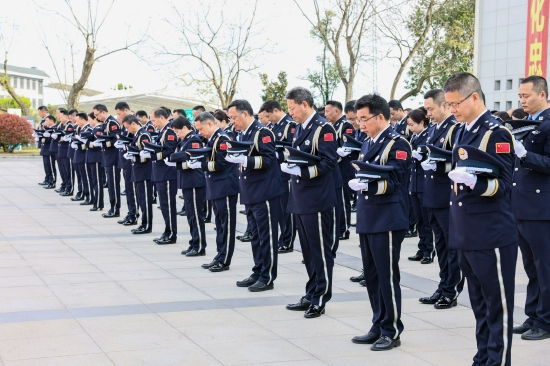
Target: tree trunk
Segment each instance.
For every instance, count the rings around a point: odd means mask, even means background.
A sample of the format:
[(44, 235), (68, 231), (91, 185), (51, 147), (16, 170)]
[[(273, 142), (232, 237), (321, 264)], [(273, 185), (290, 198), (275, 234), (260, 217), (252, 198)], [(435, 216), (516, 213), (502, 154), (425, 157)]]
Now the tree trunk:
[(16, 102), (20, 107), (24, 116), (30, 116), (31, 114), (29, 109), (25, 103), (23, 102), (19, 96), (11, 86), (9, 77), (7, 73), (7, 53), (6, 56), (4, 63), (4, 73), (3, 77), (0, 77), (0, 83), (3, 87), (10, 95)]
[(345, 84), (346, 93), (345, 100), (346, 103), (353, 99), (353, 80), (350, 78)]
[(86, 83), (90, 75), (95, 61), (94, 57), (95, 53), (95, 49), (94, 49), (89, 46), (87, 46), (81, 75), (78, 81), (72, 85), (67, 101), (68, 108), (78, 110), (79, 106), (79, 100)]

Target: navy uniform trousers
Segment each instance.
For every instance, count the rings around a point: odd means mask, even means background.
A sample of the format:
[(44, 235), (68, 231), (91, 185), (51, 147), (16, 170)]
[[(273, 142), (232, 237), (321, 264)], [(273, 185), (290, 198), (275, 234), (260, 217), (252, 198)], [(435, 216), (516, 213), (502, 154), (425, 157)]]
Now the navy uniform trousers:
[(111, 209), (115, 209), (115, 212), (119, 212), (121, 206), (120, 199), (121, 193), (120, 189), (121, 171), (116, 165), (112, 165), (114, 166), (105, 167), (105, 171), (107, 176), (107, 182), (108, 188), (109, 200), (111, 207)]
[(135, 182), (135, 190), (136, 196), (141, 212), (141, 225), (144, 229), (148, 230), (152, 230), (153, 222), (153, 184), (150, 179), (148, 180)]
[(483, 250), (458, 250), (460, 267), (467, 279), (468, 289), (470, 300), (476, 319), (476, 337), (478, 351), (473, 359), (473, 366), (490, 365), (511, 365), (511, 355), (513, 322), (515, 271), (517, 258), (518, 246), (513, 244), (498, 248)]
[(76, 166), (76, 170), (78, 174), (80, 176), (81, 184), (81, 188), (78, 190), (83, 193), (86, 198), (89, 199), (90, 197), (90, 183), (89, 176), (86, 163), (79, 163), (77, 164), (73, 164)]
[(401, 305), (400, 274), (399, 264), (401, 245), (405, 237), (406, 229), (387, 232), (359, 235), (365, 279), (373, 315), (371, 331), (375, 334), (387, 336), (391, 339), (395, 339), (403, 332), (404, 328), (401, 318)]
[(452, 299), (456, 299), (463, 290), (465, 278), (459, 267), (459, 256), (457, 250), (448, 247), (449, 239), (449, 208), (427, 208), (430, 226), (433, 232), (435, 240), (435, 246), (440, 270), (439, 274), (440, 280), (437, 291), (443, 296)]
[(128, 209), (128, 215), (133, 218), (135, 218), (137, 213), (136, 200), (136, 195), (135, 186), (132, 180), (132, 168), (130, 164), (130, 167), (122, 170), (124, 179), (127, 205)]
[[(335, 192), (336, 201), (336, 205), (333, 214), (334, 226), (333, 233), (332, 254), (335, 259), (336, 253), (339, 246), (339, 240), (340, 234), (343, 234), (347, 229), (341, 232), (341, 224), (342, 216), (345, 216), (344, 207), (345, 206), (344, 201), (344, 193), (343, 187), (339, 187), (341, 188), (336, 188), (336, 194)], [(349, 228), (349, 221), (346, 226)]]
[(214, 212), (216, 229), (216, 236), (217, 254), (214, 259), (226, 265), (230, 265), (235, 246), (235, 235), (238, 194), (235, 194), (227, 197), (211, 200), (212, 206)]
[(545, 221), (517, 220), (517, 224), (519, 235), (519, 245), (522, 255), (524, 267), (529, 279), (526, 299), (525, 312), (528, 318), (525, 322), (532, 326), (535, 326), (545, 331), (550, 332), (550, 266), (546, 263), (550, 257), (550, 246), (548, 242), (550, 238), (550, 221)]
[(71, 188), (70, 177), (71, 172), (70, 165), (70, 159), (69, 159), (65, 156), (58, 156), (57, 161), (60, 174), (62, 182), (60, 188), (65, 191), (69, 191), (73, 188)]
[(414, 210), (414, 215), (417, 219), (417, 227), (419, 240), (418, 247), (418, 254), (433, 259), (435, 255), (433, 237), (433, 233), (429, 223), (427, 208), (422, 206), (423, 192), (419, 192), (415, 193), (410, 193), (410, 198), (412, 205), (412, 210)]
[(92, 202), (93, 206), (102, 209), (104, 208), (104, 202), (103, 179), (104, 171), (99, 162), (92, 162), (90, 163), (86, 163), (88, 169), (90, 182), (90, 201)]
[(165, 224), (165, 228), (164, 232), (169, 238), (173, 238), (177, 236), (177, 211), (176, 207), (177, 185), (177, 180), (173, 178), (173, 180), (157, 182), (155, 183), (157, 188), (158, 196), (162, 214)]
[(190, 228), (191, 238), (190, 247), (198, 252), (204, 252), (206, 245), (206, 238), (204, 217), (205, 217), (203, 208), (206, 200), (206, 187), (195, 188), (183, 189), (184, 201), (184, 206), (186, 213), (186, 217)]
[(313, 305), (324, 306), (332, 298), (332, 276), (334, 264), (333, 247), (334, 242), (335, 214), (335, 208), (318, 213), (306, 214), (296, 214), (297, 228), (303, 257), (309, 279), (306, 285), (306, 297)]
[(271, 284), (277, 278), (278, 242), (278, 222), (280, 215), (280, 195), (267, 201), (245, 205), (246, 209), (248, 226), (252, 236), (251, 242), (254, 265), (252, 269), (252, 274), (250, 277), (267, 285)]
[(77, 193), (82, 193), (84, 190), (84, 186), (85, 182), (84, 181), (86, 178), (82, 173), (81, 167), (79, 167), (80, 164), (75, 163), (73, 158), (71, 158), (72, 176), (72, 181), (74, 186), (75, 178), (76, 175), (77, 189)]
[(348, 231), (351, 225), (351, 203), (350, 198), (352, 195), (353, 190), (349, 186), (348, 184), (350, 180), (356, 178), (352, 176), (353, 177), (342, 177), (344, 184), (341, 190), (342, 190), (341, 195), (336, 197), (341, 197), (342, 204), (342, 208), (340, 210), (339, 230), (339, 234), (342, 235), (347, 231)]
[(44, 155), (42, 156), (45, 173), (45, 181), (49, 184), (55, 184), (56, 182), (57, 172), (55, 164), (56, 164), (56, 157), (55, 153), (50, 155)]
[(293, 248), (294, 241), (296, 236), (296, 222), (295, 218), (293, 214), (287, 213), (287, 209), (289, 196), (289, 181), (283, 181), (283, 187), (284, 191), (280, 197), (280, 208), (279, 225), (280, 233), (278, 243), (278, 247)]

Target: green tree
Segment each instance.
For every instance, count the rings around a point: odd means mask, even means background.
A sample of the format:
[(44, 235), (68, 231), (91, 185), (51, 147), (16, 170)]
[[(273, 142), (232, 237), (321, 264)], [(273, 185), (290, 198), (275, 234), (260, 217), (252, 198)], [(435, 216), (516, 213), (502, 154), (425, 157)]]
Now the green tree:
[(111, 90), (124, 90), (133, 89), (133, 86), (129, 85), (124, 85), (123, 83), (119, 83)]
[[(341, 81), (340, 72), (336, 62), (332, 62), (328, 59), (326, 49), (326, 47), (322, 56), (318, 56), (317, 60), (321, 66), (321, 70), (317, 71), (307, 70), (307, 74), (303, 79), (309, 81), (313, 90), (312, 92), (317, 106), (325, 106), (327, 101), (331, 100), (336, 89)], [(346, 69), (343, 69), (344, 73), (348, 73)]]
[(268, 75), (265, 73), (260, 73), (259, 75), (264, 89), (262, 90), (263, 94), (261, 95), (262, 101), (275, 100), (279, 102), (284, 111), (288, 110), (286, 98), (286, 94), (288, 83), (287, 78), (287, 74), (284, 70), (278, 73), (277, 81), (269, 81)]
[[(0, 111), (7, 112), (8, 108), (20, 108), (20, 106), (14, 98), (10, 97), (6, 97), (4, 98), (0, 98)], [(26, 108), (30, 108), (31, 104), (31, 103), (30, 99), (26, 97), (20, 96), (20, 100), (28, 107)]]

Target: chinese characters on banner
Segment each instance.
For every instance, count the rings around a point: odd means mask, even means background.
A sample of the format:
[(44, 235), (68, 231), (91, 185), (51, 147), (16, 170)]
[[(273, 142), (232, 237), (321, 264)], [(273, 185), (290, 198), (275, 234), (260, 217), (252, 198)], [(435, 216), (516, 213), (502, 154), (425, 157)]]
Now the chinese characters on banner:
[(549, 18), (549, 10), (550, 0), (528, 0), (528, 7), (526, 46), (525, 76), (538, 75), (546, 78), (548, 46)]

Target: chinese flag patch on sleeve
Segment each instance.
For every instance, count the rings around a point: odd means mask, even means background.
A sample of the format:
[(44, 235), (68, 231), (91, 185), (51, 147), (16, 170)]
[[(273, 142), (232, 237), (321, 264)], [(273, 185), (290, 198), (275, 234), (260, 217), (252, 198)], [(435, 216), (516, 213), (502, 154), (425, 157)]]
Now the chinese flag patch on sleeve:
[(496, 153), (510, 153), (511, 151), (510, 147), (510, 143), (496, 143)]
[(397, 150), (396, 153), (396, 159), (405, 160), (407, 160), (407, 153), (408, 152), (404, 151)]
[(295, 128), (292, 128), (291, 131), (291, 133), (295, 133)]
[(353, 133), (353, 129), (346, 129), (346, 134), (349, 134)]
[(118, 128), (118, 126), (114, 125), (112, 125), (111, 129), (113, 130), (117, 130)]
[(167, 138), (169, 141), (172, 141), (176, 138), (172, 135), (168, 135)]
[(324, 134), (324, 138), (323, 136), (324, 141), (334, 141), (334, 135), (331, 133), (328, 133)]
[(143, 139), (142, 142), (145, 143), (147, 142), (148, 144), (149, 140), (147, 139)]
[(227, 145), (225, 143), (221, 143), (223, 144), (220, 144), (220, 149), (223, 150), (227, 150)]
[(193, 149), (198, 148), (199, 148), (199, 143), (192, 143), (192, 148), (195, 148)]
[(271, 142), (271, 138), (270, 136), (266, 136), (262, 138), (262, 142), (264, 143), (268, 143)]

